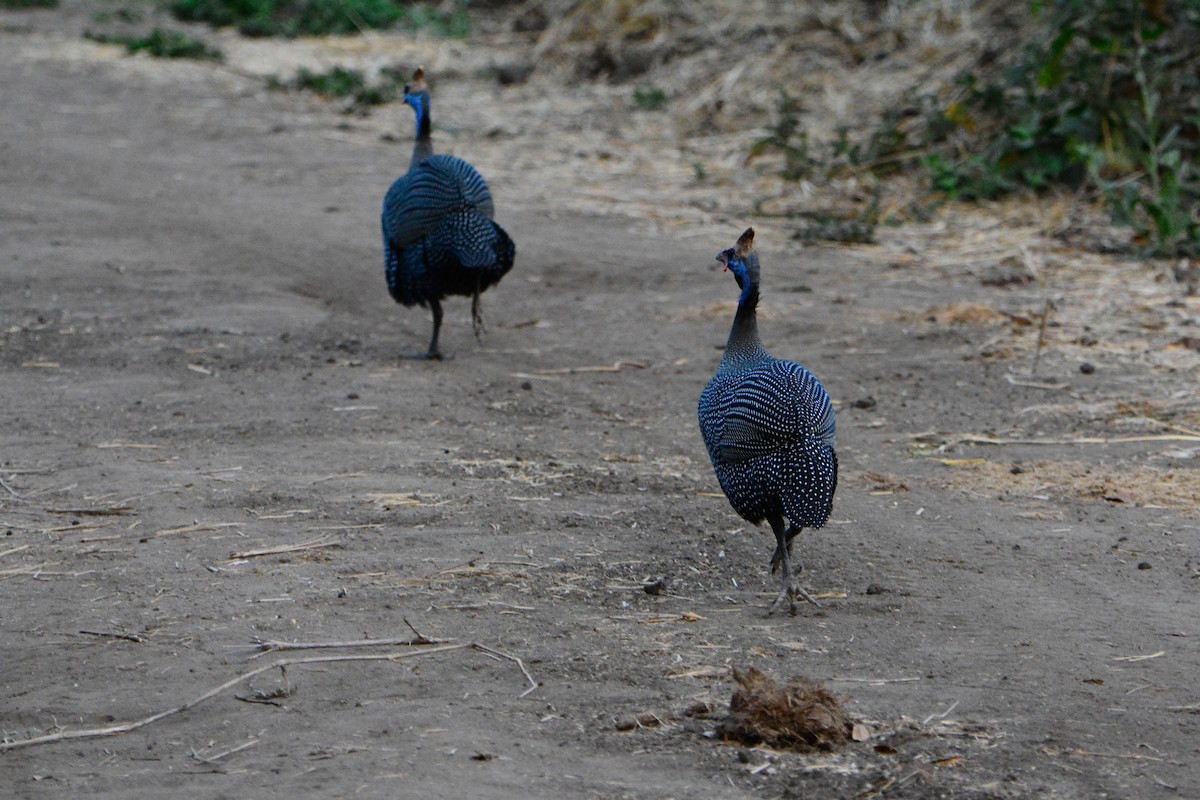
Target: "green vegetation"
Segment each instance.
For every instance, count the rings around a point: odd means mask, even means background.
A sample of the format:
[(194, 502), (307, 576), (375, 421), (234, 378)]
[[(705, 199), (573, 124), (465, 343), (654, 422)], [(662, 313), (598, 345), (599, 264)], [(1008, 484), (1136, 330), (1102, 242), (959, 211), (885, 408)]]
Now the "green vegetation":
[(380, 105), (401, 96), (404, 80), (397, 71), (390, 69), (380, 70), (380, 83), (369, 85), (363, 73), (358, 70), (338, 66), (325, 73), (315, 73), (303, 67), (290, 82), (271, 77), (268, 82), (272, 88), (282, 90), (308, 90), (326, 98), (335, 98), (348, 100), (348, 109), (353, 110), (375, 105)]
[[(756, 142), (751, 151), (751, 157), (774, 151), (784, 157), (783, 177), (788, 180), (810, 179), (836, 175), (848, 166), (881, 174), (893, 141), (904, 138), (884, 127), (870, 137), (865, 145), (850, 144), (846, 130), (839, 131), (837, 140), (831, 143), (813, 143), (800, 123), (800, 102), (786, 92), (781, 92), (778, 102), (776, 119), (766, 127), (767, 135)], [(800, 214), (793, 238), (804, 242), (831, 241), (847, 243), (871, 243), (881, 217), (878, 186), (869, 206), (857, 213), (824, 212), (816, 214)]]
[(929, 144), (944, 146), (925, 160), (936, 187), (950, 195), (968, 199), (992, 197), (1021, 189), (1041, 190), (1055, 186), (1092, 189), (1105, 198), (1117, 222), (1131, 226), (1149, 255), (1200, 255), (1200, 179), (1195, 166), (1200, 139), (1200, 0), (1158, 3), (1129, 0), (1060, 0), (1031, 3), (1042, 33), (993, 78), (970, 73), (961, 77), (956, 95), (942, 110), (943, 127), (929, 130)]
[(184, 58), (219, 61), (223, 59), (222, 52), (179, 31), (155, 28), (144, 36), (101, 34), (87, 31), (83, 34), (85, 38), (102, 43), (124, 45), (130, 53), (144, 51), (155, 57), (168, 58)]
[(972, 68), (938, 95), (909, 95), (884, 117), (865, 142), (853, 143), (844, 131), (833, 143), (811, 143), (800, 125), (795, 101), (783, 95), (777, 116), (753, 151), (777, 151), (785, 155), (784, 176), (790, 179), (836, 175), (846, 169), (881, 177), (906, 166), (922, 166), (936, 196), (967, 201), (990, 199), (1021, 191), (1038, 192), (1061, 187), (1104, 199), (1117, 223), (1130, 226), (1146, 255), (1200, 256), (1200, 0), (1032, 0), (1034, 37), (1005, 62)]
[(656, 111), (661, 110), (665, 107), (667, 100), (666, 92), (662, 88), (653, 86), (637, 87), (634, 91), (634, 100), (639, 109), (647, 111)]
[(774, 150), (781, 153), (785, 160), (783, 176), (786, 180), (800, 180), (811, 176), (822, 167), (822, 160), (811, 155), (808, 133), (803, 129), (799, 117), (800, 108), (799, 101), (785, 91), (781, 91), (777, 107), (778, 118), (766, 127), (767, 136), (757, 141), (750, 152), (752, 157)]
[(91, 20), (98, 25), (106, 25), (114, 23), (137, 24), (143, 22), (149, 13), (155, 9), (155, 0), (104, 0), (104, 2), (97, 3), (91, 12)]
[(13, 10), (20, 9), (47, 8), (54, 8), (58, 6), (58, 0), (0, 0), (0, 8)]
[(458, 3), (453, 11), (445, 12), (424, 6), (390, 0), (162, 0), (170, 12), (182, 21), (205, 22), (217, 27), (234, 26), (245, 36), (306, 36), (354, 34), (367, 29), (382, 29), (400, 25), (413, 30), (423, 30), (445, 38), (463, 38), (469, 34), (469, 20), (465, 11), (465, 3)]

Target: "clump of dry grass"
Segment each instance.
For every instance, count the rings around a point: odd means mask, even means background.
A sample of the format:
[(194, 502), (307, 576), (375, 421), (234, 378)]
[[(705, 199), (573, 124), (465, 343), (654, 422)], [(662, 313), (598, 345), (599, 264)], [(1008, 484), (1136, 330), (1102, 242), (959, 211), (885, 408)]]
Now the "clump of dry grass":
[(853, 726), (842, 708), (840, 700), (821, 684), (802, 677), (792, 677), (784, 685), (754, 667), (744, 671), (734, 670), (734, 677), (739, 685), (730, 702), (730, 717), (723, 725), (721, 731), (725, 738), (748, 744), (763, 744), (782, 749), (831, 751), (849, 740)]
[(1200, 495), (1200, 473), (1193, 469), (1131, 465), (1127, 463), (1107, 466), (1079, 461), (1056, 461), (1041, 459), (1018, 466), (1012, 462), (969, 459), (950, 465), (957, 467), (944, 482), (944, 486), (974, 491), (990, 491), (1002, 486), (1002, 497), (1048, 499), (1058, 497), (1099, 499), (1109, 502), (1145, 507), (1169, 508), (1190, 517), (1197, 516), (1195, 498)]

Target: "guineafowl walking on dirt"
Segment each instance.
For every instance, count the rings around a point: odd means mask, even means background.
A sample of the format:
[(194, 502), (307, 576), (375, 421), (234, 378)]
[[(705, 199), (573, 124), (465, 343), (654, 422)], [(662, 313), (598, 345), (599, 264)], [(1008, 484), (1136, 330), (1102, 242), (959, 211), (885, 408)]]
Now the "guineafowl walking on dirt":
[(428, 351), (414, 358), (441, 359), (438, 340), (442, 319), (441, 300), (449, 295), (472, 296), (472, 321), (477, 340), (483, 329), (479, 294), (499, 281), (513, 266), (516, 246), (506, 232), (492, 220), (495, 206), (487, 183), (474, 167), (458, 157), (432, 154), (430, 96), (424, 82), (424, 70), (418, 69), (405, 91), (405, 101), (416, 113), (416, 138), (409, 171), (394, 182), (383, 200), (382, 225), (386, 279), (392, 299), (406, 306), (430, 306), (433, 318), (433, 331)]
[(699, 421), (701, 432), (720, 484), (735, 511), (751, 523), (769, 522), (777, 542), (771, 561), (772, 570), (782, 567), (782, 587), (767, 615), (773, 614), (786, 599), (795, 614), (795, 595), (820, 606), (799, 583), (801, 565), (791, 559), (792, 540), (804, 527), (821, 528), (829, 517), (837, 482), (836, 432), (835, 415), (827, 391), (812, 373), (794, 362), (773, 358), (765, 349), (758, 334), (756, 312), (759, 296), (760, 264), (753, 246), (754, 229), (744, 231), (735, 246), (716, 256), (732, 272), (742, 292), (720, 366), (699, 397)]

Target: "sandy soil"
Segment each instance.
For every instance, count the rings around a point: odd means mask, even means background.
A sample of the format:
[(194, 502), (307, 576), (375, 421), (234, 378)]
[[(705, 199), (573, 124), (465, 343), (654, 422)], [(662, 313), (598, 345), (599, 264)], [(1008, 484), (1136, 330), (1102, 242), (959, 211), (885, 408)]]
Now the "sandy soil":
[[(929, 225), (883, 231), (878, 246), (803, 248), (740, 200), (750, 177), (732, 167), (707, 189), (674, 162), (662, 165), (609, 127), (552, 134), (557, 101), (605, 119), (614, 101), (610, 88), (503, 89), (470, 73), (435, 95), (440, 141), (481, 165), (497, 197), (497, 217), (518, 243), (518, 266), (484, 301), (490, 332), (476, 345), (465, 300), (449, 303), (441, 364), (401, 360), (427, 342), (428, 313), (396, 307), (384, 291), (377, 225), (379, 198), (407, 162), (411, 119), (403, 106), (352, 118), (313, 98), (269, 92), (251, 69), (135, 58), (78, 39), (87, 17), (67, 11), (0, 13), (0, 280), (0, 479), (0, 783), (8, 797), (798, 797), (1115, 798), (1200, 797), (1200, 701), (1196, 687), (1200, 609), (1195, 318), (1198, 307), (1160, 266), (1069, 251), (1046, 233), (1047, 208), (958, 210)], [(695, 400), (720, 357), (737, 289), (712, 258), (751, 223), (758, 228), (765, 275), (764, 339), (775, 354), (802, 361), (820, 376), (838, 405), (842, 476), (831, 525), (798, 541), (809, 586), (825, 607), (763, 618), (777, 584), (768, 572), (770, 533), (744, 525), (719, 494), (695, 426)], [(803, 754), (724, 743), (717, 734), (741, 667), (805, 677), (830, 686), (869, 735), (833, 753)], [(121, 725), (176, 707), (277, 658), (400, 653), (394, 661), (328, 661), (267, 670), (187, 709), (123, 734), (13, 747), (34, 737)], [(386, 645), (260, 654), (254, 643), (410, 640), (415, 633), (461, 647)], [(1015, 259), (1037, 279), (1021, 284), (995, 279)], [(476, 117), (523, 119), (495, 136)], [(1047, 298), (1055, 310), (1037, 345)]]

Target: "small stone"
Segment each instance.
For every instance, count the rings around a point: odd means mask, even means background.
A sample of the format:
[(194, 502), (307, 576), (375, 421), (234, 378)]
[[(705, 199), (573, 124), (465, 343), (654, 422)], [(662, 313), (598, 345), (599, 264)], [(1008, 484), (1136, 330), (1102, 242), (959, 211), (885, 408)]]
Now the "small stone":
[(1148, 570), (1152, 568), (1151, 563), (1144, 561), (1137, 564), (1137, 569), (1142, 570)]
[(1088, 362), (1081, 363), (1079, 368), (1081, 373), (1087, 375), (1093, 374), (1096, 369), (1092, 363)]
[(643, 589), (647, 594), (654, 595), (661, 595), (665, 593), (666, 589), (665, 582), (661, 579), (659, 579), (645, 585), (644, 585)]
[(852, 402), (852, 407), (856, 409), (867, 410), (875, 409), (877, 402), (873, 396), (868, 396), (868, 397), (857, 399)]

